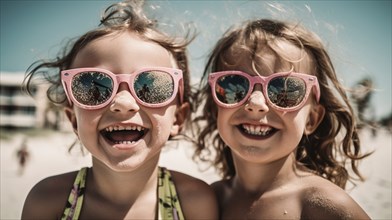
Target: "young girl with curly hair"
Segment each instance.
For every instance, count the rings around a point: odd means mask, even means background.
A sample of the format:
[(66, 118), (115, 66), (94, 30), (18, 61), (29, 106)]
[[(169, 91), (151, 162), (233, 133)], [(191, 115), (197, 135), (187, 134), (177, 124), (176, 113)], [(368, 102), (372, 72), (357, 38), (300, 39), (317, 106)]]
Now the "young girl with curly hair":
[(167, 141), (180, 133), (189, 115), (190, 99), (189, 73), (186, 48), (191, 39), (172, 37), (157, 29), (157, 23), (144, 15), (142, 8), (143, 1), (127, 1), (110, 6), (105, 12), (101, 21), (101, 26), (79, 37), (64, 54), (55, 60), (38, 62), (31, 67), (25, 82), (28, 90), (36, 79), (45, 76), (51, 84), (47, 92), (49, 99), (56, 104), (62, 105), (76, 135), (81, 143), (92, 155), (92, 167), (81, 169), (77, 171), (49, 177), (36, 184), (27, 196), (22, 213), (22, 219), (211, 219), (216, 219), (218, 214), (215, 195), (212, 189), (204, 182), (184, 174), (159, 167), (158, 163), (161, 150)]
[(344, 88), (338, 79), (333, 64), (319, 37), (299, 25), (273, 20), (261, 19), (249, 21), (227, 31), (217, 43), (208, 60), (201, 83), (197, 106), (202, 106), (201, 113), (196, 119), (199, 130), (196, 155), (202, 160), (211, 160), (208, 155), (215, 155), (212, 162), (221, 172), (223, 179), (212, 184), (218, 197), (222, 219), (369, 219), (368, 215), (344, 190), (347, 180), (363, 179), (358, 169), (358, 162), (367, 155), (362, 154), (354, 115)]

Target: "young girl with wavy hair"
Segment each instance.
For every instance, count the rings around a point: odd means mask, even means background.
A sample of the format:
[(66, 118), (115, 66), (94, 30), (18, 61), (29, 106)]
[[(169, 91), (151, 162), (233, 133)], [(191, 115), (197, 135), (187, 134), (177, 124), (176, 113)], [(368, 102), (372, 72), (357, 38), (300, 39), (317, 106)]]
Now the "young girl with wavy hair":
[(362, 154), (354, 115), (343, 85), (339, 81), (330, 58), (319, 37), (299, 25), (273, 20), (262, 19), (245, 22), (236, 28), (229, 29), (215, 46), (209, 58), (203, 75), (196, 105), (203, 106), (196, 120), (198, 127), (197, 149), (196, 156), (205, 161), (211, 160), (224, 178), (212, 184), (218, 197), (222, 219), (369, 219), (368, 215), (361, 208), (344, 190), (347, 180), (364, 180), (358, 169), (358, 162), (367, 155)]
[(71, 44), (71, 48), (54, 61), (41, 61), (32, 66), (26, 79), (26, 86), (29, 90), (36, 78), (46, 78), (51, 84), (47, 92), (49, 99), (65, 108), (65, 112), (80, 142), (92, 154), (92, 167), (86, 167), (77, 171), (49, 177), (36, 184), (30, 192), (25, 202), (21, 219), (213, 219), (217, 219), (217, 206), (214, 192), (206, 183), (193, 177), (157, 166), (162, 148), (168, 140), (180, 134), (184, 124), (189, 116), (190, 96), (189, 74), (186, 49), (191, 39), (172, 37), (157, 29), (157, 22), (146, 17), (142, 9), (143, 1), (126, 1), (110, 6), (105, 12), (101, 21), (101, 26), (83, 35)]

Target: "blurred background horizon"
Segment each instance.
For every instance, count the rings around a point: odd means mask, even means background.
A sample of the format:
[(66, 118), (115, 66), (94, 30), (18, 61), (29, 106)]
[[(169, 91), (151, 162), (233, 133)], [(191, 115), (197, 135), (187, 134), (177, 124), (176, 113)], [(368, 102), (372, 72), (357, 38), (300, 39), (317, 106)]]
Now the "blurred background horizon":
[[(200, 79), (208, 54), (217, 40), (228, 27), (250, 18), (270, 18), (286, 20), (297, 22), (312, 30), (321, 37), (334, 62), (339, 77), (346, 87), (352, 88), (362, 80), (369, 79), (373, 86), (368, 117), (375, 120), (391, 115), (392, 111), (391, 102), (391, 49), (391, 1), (260, 1), (211, 1), (207, 0), (191, 1), (166, 0), (164, 1), (146, 1), (146, 6), (162, 24), (161, 27), (182, 33), (181, 25), (189, 25), (197, 32), (197, 36), (189, 48), (191, 73), (195, 83)], [(0, 69), (2, 81), (6, 73), (24, 73), (33, 62), (42, 59), (54, 59), (70, 39), (77, 37), (98, 26), (101, 14), (107, 6), (118, 1), (108, 0), (75, 1), (7, 0), (1, 0), (1, 42)]]

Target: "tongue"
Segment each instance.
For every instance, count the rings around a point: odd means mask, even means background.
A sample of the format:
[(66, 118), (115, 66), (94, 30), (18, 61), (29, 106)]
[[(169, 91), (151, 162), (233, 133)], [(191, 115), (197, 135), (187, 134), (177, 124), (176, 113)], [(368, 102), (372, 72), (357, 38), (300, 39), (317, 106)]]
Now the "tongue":
[(106, 133), (105, 137), (106, 136), (109, 140), (116, 142), (123, 141), (136, 141), (140, 139), (143, 135), (143, 132), (127, 130), (123, 130), (121, 131), (114, 131)]

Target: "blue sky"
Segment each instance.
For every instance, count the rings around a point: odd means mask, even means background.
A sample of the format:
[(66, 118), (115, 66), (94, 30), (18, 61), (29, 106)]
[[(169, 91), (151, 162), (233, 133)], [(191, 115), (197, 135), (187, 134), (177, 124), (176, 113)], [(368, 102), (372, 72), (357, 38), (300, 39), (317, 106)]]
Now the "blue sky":
[[(300, 21), (307, 27), (319, 34), (324, 41), (337, 69), (339, 77), (346, 87), (351, 87), (362, 78), (369, 76), (374, 80), (376, 89), (372, 101), (377, 118), (391, 113), (391, 87), (392, 83), (391, 76), (391, 25), (391, 1), (276, 1), (272, 2), (260, 1), (201, 1), (150, 1), (154, 7), (154, 11), (158, 18), (168, 24), (167, 28), (171, 28), (170, 24), (192, 23), (199, 34), (189, 49), (192, 74), (193, 78), (200, 78), (206, 56), (218, 38), (228, 27), (237, 22), (249, 18), (273, 18)], [(101, 13), (107, 6), (116, 1), (66, 1), (52, 0), (43, 1), (33, 0), (27, 1), (15, 0), (9, 1), (1, 0), (0, 72), (24, 72), (31, 63), (39, 59), (53, 58), (67, 41), (71, 38), (76, 37), (97, 26)]]

